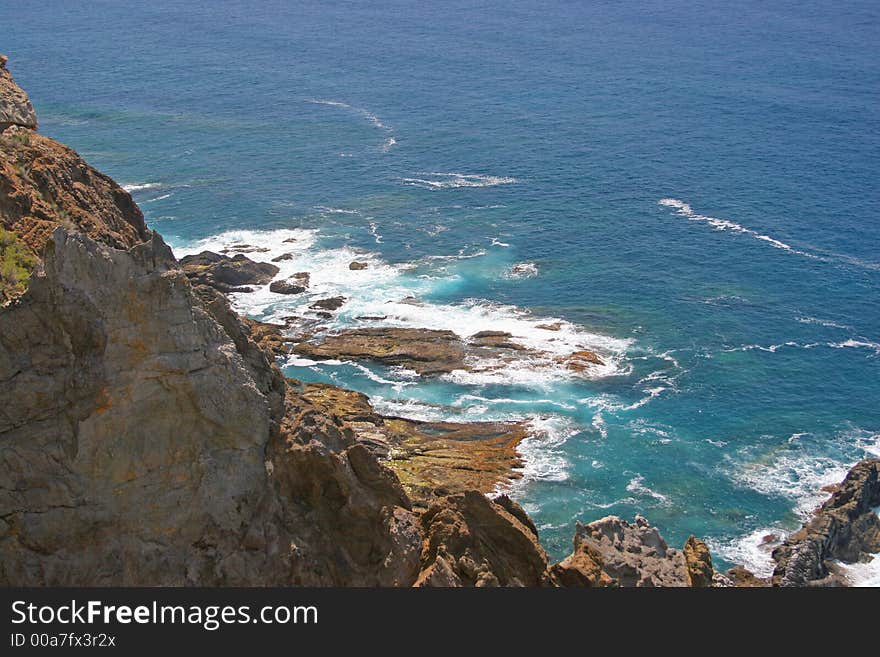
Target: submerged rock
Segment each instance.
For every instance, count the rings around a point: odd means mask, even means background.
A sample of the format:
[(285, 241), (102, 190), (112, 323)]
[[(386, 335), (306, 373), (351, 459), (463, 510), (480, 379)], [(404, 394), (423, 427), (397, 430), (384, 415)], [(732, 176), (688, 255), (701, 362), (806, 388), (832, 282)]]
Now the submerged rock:
[(880, 519), (874, 509), (880, 505), (880, 459), (867, 459), (855, 465), (838, 488), (801, 529), (788, 537), (772, 554), (776, 565), (772, 579), (774, 586), (831, 586), (848, 585), (835, 571), (834, 560), (851, 563), (870, 560), (874, 554), (880, 552)]
[(251, 292), (250, 285), (266, 285), (280, 271), (278, 267), (269, 263), (256, 262), (241, 253), (231, 257), (208, 251), (204, 251), (198, 254), (183, 257), (180, 262), (184, 272), (194, 285), (206, 285), (214, 288), (223, 293), (238, 292)]

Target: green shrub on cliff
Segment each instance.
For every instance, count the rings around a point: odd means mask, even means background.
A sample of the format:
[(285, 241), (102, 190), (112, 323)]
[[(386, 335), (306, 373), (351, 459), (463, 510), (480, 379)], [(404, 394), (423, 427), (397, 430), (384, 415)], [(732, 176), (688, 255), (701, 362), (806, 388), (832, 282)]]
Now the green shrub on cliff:
[(20, 244), (15, 234), (0, 227), (0, 306), (23, 293), (26, 289), (28, 277), (36, 264), (36, 260), (26, 247)]

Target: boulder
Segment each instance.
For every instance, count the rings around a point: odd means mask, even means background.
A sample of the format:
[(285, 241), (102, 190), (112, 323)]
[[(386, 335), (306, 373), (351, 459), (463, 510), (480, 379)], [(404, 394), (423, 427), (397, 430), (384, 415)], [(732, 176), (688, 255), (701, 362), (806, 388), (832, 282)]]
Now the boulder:
[(349, 265), (349, 269), (354, 271), (359, 270), (363, 270), (369, 267), (367, 262), (352, 261)]
[(306, 287), (293, 282), (290, 280), (278, 280), (271, 283), (269, 288), (271, 292), (279, 294), (291, 295), (292, 294), (300, 294), (306, 291)]

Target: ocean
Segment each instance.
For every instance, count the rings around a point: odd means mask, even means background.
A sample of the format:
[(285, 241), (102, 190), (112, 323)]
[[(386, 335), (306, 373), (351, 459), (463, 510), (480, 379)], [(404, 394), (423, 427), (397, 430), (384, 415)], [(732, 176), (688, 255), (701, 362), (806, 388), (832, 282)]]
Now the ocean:
[[(156, 0), (152, 2), (4, 3), (0, 48), (37, 109), (41, 131), (71, 146), (131, 191), (149, 221), (180, 254), (244, 243), (268, 249), (250, 256), (265, 260), (290, 251), (282, 273), (311, 272), (311, 287), (305, 296), (282, 296), (263, 289), (233, 297), (238, 310), (267, 321), (300, 313), (315, 299), (339, 294), (350, 299), (326, 327), (389, 325), (451, 329), (464, 336), (483, 330), (505, 330), (542, 355), (475, 364), (475, 370), (422, 380), (407, 371), (364, 364), (290, 359), (284, 372), (302, 380), (330, 382), (366, 392), (380, 412), (436, 420), (524, 419), (530, 423), (523, 474), (510, 491), (533, 516), (552, 558), (568, 554), (575, 522), (642, 513), (677, 547), (692, 533), (706, 539), (719, 566), (741, 563), (765, 576), (772, 567), (765, 538), (795, 529), (853, 463), (880, 452), (880, 6), (875, 2), (459, 2), (265, 2)], [(606, 363), (580, 375), (559, 364), (558, 357), (580, 349), (596, 350)], [(348, 270), (354, 259), (369, 263), (366, 270)], [(862, 582), (879, 576), (862, 567)]]

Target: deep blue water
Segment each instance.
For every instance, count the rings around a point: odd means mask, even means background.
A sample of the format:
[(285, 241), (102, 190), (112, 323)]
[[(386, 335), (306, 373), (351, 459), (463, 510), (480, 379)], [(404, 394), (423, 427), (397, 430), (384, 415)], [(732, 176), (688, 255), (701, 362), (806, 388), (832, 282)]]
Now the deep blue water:
[[(642, 512), (677, 546), (692, 532), (709, 539), (718, 560), (767, 567), (757, 541), (765, 534), (793, 528), (820, 498), (818, 486), (838, 479), (854, 461), (880, 451), (880, 185), (880, 6), (875, 2), (515, 2), (373, 3), (215, 2), (205, 9), (183, 1), (1, 4), (0, 47), (37, 108), (42, 131), (76, 148), (95, 166), (132, 188), (149, 222), (180, 252), (239, 241), (297, 254), (284, 271), (312, 271), (311, 299), (339, 292), (351, 298), (333, 326), (359, 324), (358, 315), (388, 315), (385, 323), (452, 328), (463, 335), (497, 327), (550, 354), (507, 364), (477, 363), (487, 371), (418, 382), (406, 373), (346, 364), (292, 363), (290, 376), (338, 383), (370, 393), (380, 410), (423, 417), (530, 418), (535, 433), (525, 446), (526, 476), (513, 491), (535, 517), (553, 557), (567, 553), (575, 521)], [(308, 302), (261, 291), (236, 303), (257, 317), (281, 317)], [(610, 364), (586, 377), (573, 376), (553, 359), (576, 348), (596, 348)], [(347, 270), (355, 256), (371, 263), (362, 273)], [(561, 332), (536, 328), (563, 319)], [(397, 303), (411, 294), (423, 305)], [(527, 262), (524, 276), (510, 269)]]

